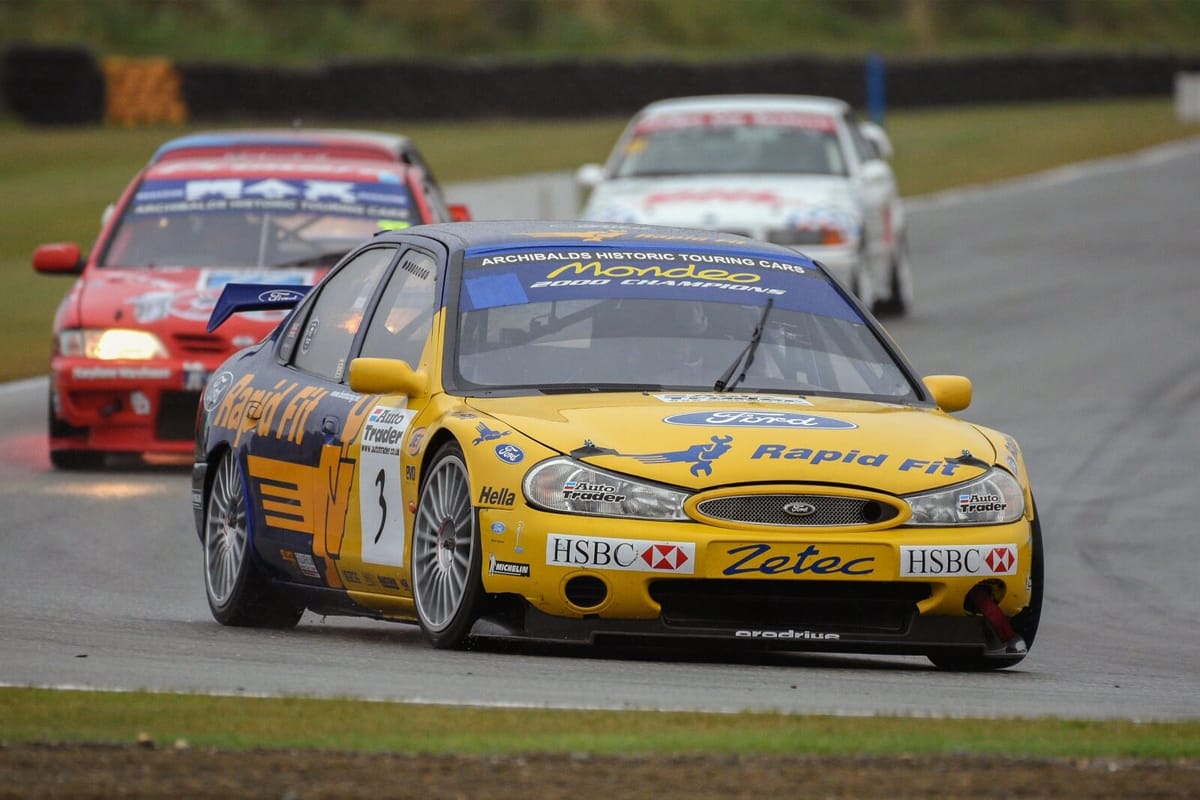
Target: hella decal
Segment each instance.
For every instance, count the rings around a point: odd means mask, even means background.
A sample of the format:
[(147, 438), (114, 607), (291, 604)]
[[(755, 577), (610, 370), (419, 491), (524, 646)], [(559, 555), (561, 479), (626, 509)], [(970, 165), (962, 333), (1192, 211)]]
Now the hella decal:
[(807, 430), (845, 430), (857, 428), (856, 424), (848, 421), (818, 416), (779, 411), (741, 410), (729, 409), (687, 413), (665, 417), (664, 422), (674, 425), (788, 429)]
[(1016, 545), (1011, 544), (989, 544), (970, 546), (901, 546), (901, 552), (900, 577), (935, 576), (990, 576), (1011, 575), (1016, 573), (1018, 562)]
[(585, 537), (551, 533), (547, 538), (546, 563), (553, 566), (566, 566), (585, 567), (610, 570), (690, 574), (694, 573), (695, 557), (695, 544), (690, 542), (627, 540), (622, 539)]

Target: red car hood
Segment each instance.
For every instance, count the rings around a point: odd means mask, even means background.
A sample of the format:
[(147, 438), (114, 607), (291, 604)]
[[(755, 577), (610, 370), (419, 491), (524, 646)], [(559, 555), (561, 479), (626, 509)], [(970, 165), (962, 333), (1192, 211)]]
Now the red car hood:
[(284, 283), (309, 286), (321, 277), (323, 270), (305, 269), (171, 268), (139, 269), (104, 268), (91, 270), (81, 278), (73, 294), (78, 306), (80, 326), (88, 328), (126, 327), (154, 332), (169, 350), (173, 350), (171, 343), (174, 336), (201, 336), (214, 342), (224, 341), (229, 349), (236, 349), (258, 341), (272, 329), (286, 313), (281, 311), (257, 312), (238, 315), (214, 334), (205, 334), (205, 327), (217, 298), (225, 284), (231, 282)]

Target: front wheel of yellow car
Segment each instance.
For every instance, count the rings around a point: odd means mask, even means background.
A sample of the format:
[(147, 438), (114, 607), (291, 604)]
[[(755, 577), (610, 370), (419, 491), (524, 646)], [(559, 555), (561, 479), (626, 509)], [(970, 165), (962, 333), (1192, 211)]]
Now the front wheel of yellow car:
[(1028, 606), (1011, 618), (1010, 625), (1020, 639), (1023, 647), (1022, 651), (1007, 655), (985, 657), (981, 655), (932, 654), (928, 657), (937, 668), (953, 671), (987, 671), (1011, 666), (1022, 661), (1033, 644), (1038, 630), (1042, 610), (1044, 590), (1044, 552), (1040, 520), (1034, 504), (1035, 515), (1031, 528), (1030, 598)]
[(207, 499), (204, 528), (204, 573), (206, 592), (210, 609), (215, 619), (225, 625), (284, 629), (294, 627), (299, 621), (305, 609), (284, 601), (253, 562), (245, 485), (236, 457), (232, 452), (226, 452), (218, 464)]
[(451, 649), (463, 647), (482, 606), (484, 595), (481, 578), (481, 548), (477, 527), (477, 515), (472, 503), (469, 477), (463, 453), (459, 445), (451, 440), (440, 448), (423, 477), (413, 533), (411, 566), (414, 601), (419, 623), (434, 647)]

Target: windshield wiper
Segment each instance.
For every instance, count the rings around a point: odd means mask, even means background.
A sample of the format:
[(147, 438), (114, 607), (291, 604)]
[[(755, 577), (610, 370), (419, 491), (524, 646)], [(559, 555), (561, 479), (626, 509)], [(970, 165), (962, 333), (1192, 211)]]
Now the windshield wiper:
[[(747, 345), (728, 368), (715, 383), (713, 389), (718, 392), (722, 392), (730, 390), (744, 379), (747, 371), (753, 362), (755, 352), (762, 338), (767, 318), (773, 306), (773, 298), (768, 298), (766, 305), (757, 325)], [(731, 381), (731, 377), (741, 366), (741, 372)]]

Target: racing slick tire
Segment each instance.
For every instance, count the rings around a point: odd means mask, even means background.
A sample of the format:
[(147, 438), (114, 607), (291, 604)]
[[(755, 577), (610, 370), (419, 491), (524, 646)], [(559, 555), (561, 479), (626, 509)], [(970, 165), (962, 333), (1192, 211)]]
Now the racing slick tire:
[(478, 515), (472, 503), (469, 475), (462, 449), (456, 441), (449, 441), (438, 450), (422, 478), (412, 539), (411, 567), (414, 602), (419, 624), (433, 646), (440, 649), (460, 649), (466, 645), (471, 628), (481, 612), (485, 597), (481, 576), (482, 548), (478, 531)]
[(281, 629), (293, 628), (303, 615), (304, 609), (282, 599), (253, 561), (250, 520), (247, 508), (245, 482), (235, 454), (229, 450), (223, 456), (216, 470), (205, 506), (204, 535), (204, 576), (207, 599), (214, 618), (223, 625)]
[(1030, 602), (1024, 609), (1011, 618), (1010, 623), (1025, 645), (1025, 652), (1008, 656), (985, 656), (981, 654), (962, 655), (958, 654), (931, 654), (927, 657), (939, 669), (951, 671), (974, 672), (994, 670), (1014, 665), (1024, 659), (1035, 640), (1042, 610), (1044, 590), (1044, 552), (1040, 521), (1034, 503), (1035, 515), (1031, 528), (1031, 545)]

